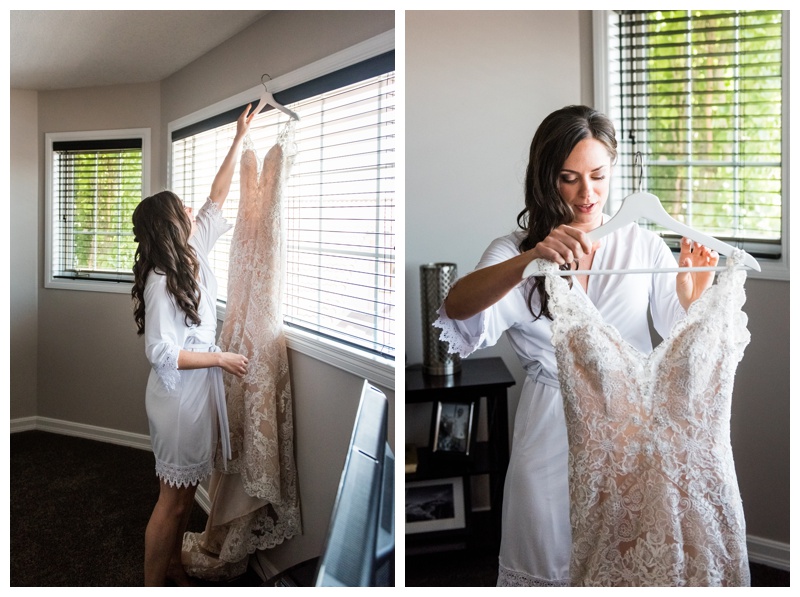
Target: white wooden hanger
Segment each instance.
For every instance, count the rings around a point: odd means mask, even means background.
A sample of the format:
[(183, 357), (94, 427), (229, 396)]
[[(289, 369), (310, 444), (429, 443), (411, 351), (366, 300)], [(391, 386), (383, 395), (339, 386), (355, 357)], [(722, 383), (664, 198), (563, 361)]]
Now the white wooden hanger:
[[(671, 217), (666, 211), (659, 200), (655, 195), (640, 190), (625, 198), (619, 210), (609, 221), (588, 233), (589, 239), (593, 243), (615, 230), (641, 219), (645, 219), (729, 257), (737, 248), (715, 238), (697, 231)], [(556, 275), (573, 275), (637, 273), (706, 271), (724, 271), (725, 266), (710, 267), (690, 267), (620, 270), (571, 270), (559, 271)], [(759, 264), (751, 255), (744, 253), (743, 264), (756, 271), (761, 271)], [(533, 275), (542, 275), (531, 262), (524, 270), (523, 279)], [(641, 160), (641, 155), (637, 151), (636, 161)], [(641, 175), (639, 184), (641, 188)]]
[[(658, 198), (650, 193), (639, 191), (625, 198), (619, 210), (611, 220), (588, 233), (591, 242), (595, 242), (610, 233), (628, 224), (644, 219), (659, 225), (693, 241), (701, 244), (725, 256), (730, 256), (736, 248), (715, 238), (697, 231), (673, 218), (666, 212)], [(759, 272), (761, 267), (751, 255), (744, 253), (743, 264)], [(689, 268), (681, 268), (683, 272)]]
[(299, 121), (300, 119), (296, 113), (277, 102), (273, 96), (268, 90), (266, 84), (263, 79), (270, 76), (268, 74), (264, 74), (261, 79), (265, 89), (260, 98), (259, 102), (255, 108), (254, 115), (257, 115), (265, 105), (269, 105), (279, 110), (287, 115), (294, 120)]

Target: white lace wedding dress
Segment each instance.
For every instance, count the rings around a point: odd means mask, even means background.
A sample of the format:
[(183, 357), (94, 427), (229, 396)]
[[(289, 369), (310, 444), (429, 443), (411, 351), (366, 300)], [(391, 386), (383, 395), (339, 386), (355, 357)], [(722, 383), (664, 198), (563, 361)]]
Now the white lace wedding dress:
[[(745, 272), (733, 268), (741, 257), (737, 253), (717, 281), (690, 308), (686, 318), (675, 325), (671, 335), (647, 356), (625, 342), (615, 328), (605, 323), (593, 304), (580, 293), (570, 292), (564, 278), (547, 274), (546, 286), (554, 319), (552, 331), (569, 438), (569, 480), (572, 539), (570, 578), (574, 586), (750, 586), (745, 526), (730, 442), (731, 395), (736, 368), (750, 339), (743, 311)], [(555, 264), (539, 260), (540, 271), (554, 272)]]
[(218, 453), (209, 489), (212, 504), (205, 533), (186, 533), (183, 548), (183, 563), (189, 575), (216, 580), (235, 577), (245, 571), (249, 555), (257, 549), (271, 548), (302, 532), (293, 444), (292, 399), (282, 313), (282, 273), (284, 269), (281, 205), (284, 183), (293, 161), (293, 124), (291, 120), (265, 157), (261, 171), (250, 138), (246, 138), (240, 164), (241, 196), (231, 247), (226, 315), (218, 343), (222, 350), (245, 355), (249, 359), (248, 374), (242, 379), (225, 373), (224, 379), (231, 438), (232, 459), (224, 469)]

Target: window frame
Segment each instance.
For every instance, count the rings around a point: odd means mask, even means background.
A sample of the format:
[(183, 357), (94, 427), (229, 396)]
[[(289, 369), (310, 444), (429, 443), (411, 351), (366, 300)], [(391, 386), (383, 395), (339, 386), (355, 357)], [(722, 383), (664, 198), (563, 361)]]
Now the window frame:
[[(288, 348), (386, 387), (394, 387), (395, 377), (395, 360), (372, 354), (291, 326), (283, 326)], [(396, 49), (394, 29), (384, 33), (269, 81), (269, 91), (274, 94), (317, 78)], [(202, 109), (168, 123), (167, 142), (170, 146), (174, 131), (184, 128), (228, 111), (236, 109), (260, 96), (264, 88), (260, 83), (254, 87)], [(172, 152), (168, 151), (168, 180), (172, 180), (173, 167)], [(222, 322), (225, 316), (225, 307), (217, 303), (217, 319)], [(395, 335), (398, 340), (394, 354), (404, 354), (400, 335)], [(402, 271), (398, 258), (401, 254), (399, 242), (396, 254), (396, 271)], [(396, 296), (401, 296), (402, 288), (395, 287)], [(398, 116), (402, 114), (399, 101), (396, 105)], [(398, 145), (396, 149), (398, 155), (402, 155), (403, 148)], [(396, 190), (398, 198), (402, 192), (399, 183)], [(403, 176), (401, 170), (397, 167), (397, 177)], [(399, 117), (397, 125), (402, 126)]]
[(130, 279), (111, 281), (92, 279), (76, 279), (58, 278), (54, 276), (53, 259), (55, 252), (53, 245), (55, 233), (54, 218), (54, 211), (56, 207), (55, 188), (56, 181), (53, 175), (54, 143), (69, 141), (101, 141), (132, 138), (141, 139), (142, 147), (142, 197), (148, 196), (150, 189), (151, 134), (151, 128), (138, 128), (134, 129), (123, 129), (45, 133), (45, 271), (44, 282), (45, 288), (100, 292), (130, 294), (133, 281), (132, 272)]
[[(788, 281), (790, 277), (790, 241), (789, 237), (790, 199), (790, 149), (790, 114), (789, 91), (790, 81), (789, 56), (789, 11), (784, 10), (782, 16), (782, 39), (781, 56), (783, 65), (782, 72), (782, 95), (781, 100), (783, 108), (781, 150), (781, 254), (779, 258), (759, 258), (760, 272), (748, 271), (748, 276), (763, 279)], [(611, 17), (616, 18), (616, 11), (612, 10), (592, 10), (593, 26), (594, 100), (596, 109), (608, 115), (611, 104), (610, 96), (613, 84), (609, 76), (608, 34)], [(613, 215), (624, 197), (614, 197), (607, 203), (606, 210)], [(612, 194), (620, 188), (612, 185)], [(676, 257), (679, 252), (672, 250)]]

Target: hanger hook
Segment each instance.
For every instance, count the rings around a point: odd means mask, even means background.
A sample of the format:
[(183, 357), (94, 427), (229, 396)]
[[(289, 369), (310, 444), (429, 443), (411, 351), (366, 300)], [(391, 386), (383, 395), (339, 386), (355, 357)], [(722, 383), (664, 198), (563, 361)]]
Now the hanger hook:
[(262, 75), (261, 80), (262, 84), (267, 92), (268, 90), (266, 83), (264, 81), (264, 77), (268, 77), (269, 81), (270, 80), (272, 79), (270, 75), (266, 73)]
[(637, 151), (635, 155), (634, 162), (634, 168), (639, 167), (638, 176), (638, 192), (642, 191), (643, 178), (644, 172), (643, 157), (640, 151)]

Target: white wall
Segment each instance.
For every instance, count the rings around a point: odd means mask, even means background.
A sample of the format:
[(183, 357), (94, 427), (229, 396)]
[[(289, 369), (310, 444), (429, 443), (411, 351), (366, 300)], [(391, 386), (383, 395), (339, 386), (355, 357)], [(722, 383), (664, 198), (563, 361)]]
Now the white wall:
[[(422, 361), (422, 338), (419, 289), (419, 265), (433, 261), (455, 262), (462, 276), (473, 269), (490, 240), (516, 229), (516, 216), (523, 206), (523, 183), (529, 145), (536, 127), (547, 114), (570, 103), (593, 103), (591, 13), (587, 11), (473, 12), (406, 12), (406, 348), (408, 365)], [(788, 566), (789, 520), (789, 282), (749, 279), (746, 288), (748, 299), (744, 308), (749, 317), (752, 340), (739, 367), (734, 390), (731, 433), (752, 553), (765, 562), (774, 555), (778, 561), (769, 563)], [(525, 374), (505, 338), (498, 345), (475, 354), (474, 358), (501, 356), (518, 382), (508, 393), (511, 425)], [(427, 444), (430, 421), (429, 405), (406, 408), (406, 441)]]
[[(516, 229), (516, 217), (523, 206), (523, 183), (530, 141), (540, 121), (554, 109), (583, 101), (580, 45), (582, 20), (580, 11), (544, 11), (462, 12), (406, 11), (406, 347), (408, 364), (422, 362), (422, 337), (419, 288), (419, 265), (434, 261), (456, 262), (460, 276), (472, 270), (491, 240)], [(524, 375), (505, 338), (497, 346), (481, 352), (477, 357), (502, 356), (518, 382), (509, 392), (512, 421)], [(426, 405), (407, 408), (406, 426), (416, 443), (427, 443)]]

